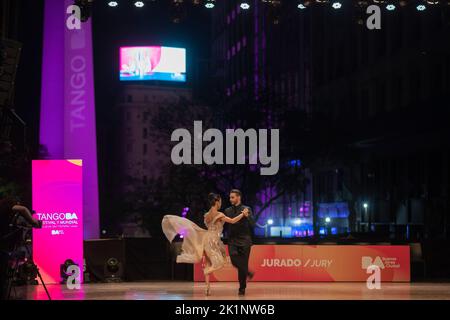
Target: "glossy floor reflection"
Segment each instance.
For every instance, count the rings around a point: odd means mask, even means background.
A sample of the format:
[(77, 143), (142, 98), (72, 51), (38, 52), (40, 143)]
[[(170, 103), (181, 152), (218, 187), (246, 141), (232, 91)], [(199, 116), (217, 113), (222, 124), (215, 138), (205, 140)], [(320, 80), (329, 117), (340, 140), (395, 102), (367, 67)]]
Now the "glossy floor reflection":
[[(182, 282), (135, 282), (133, 283), (121, 283), (109, 284), (105, 283), (85, 284), (78, 290), (70, 290), (62, 285), (47, 285), (53, 300), (59, 300), (69, 299), (74, 300), (175, 300), (184, 299), (188, 300), (221, 299), (229, 300), (238, 299), (261, 300), (284, 299), (355, 300), (369, 300), (398, 299), (402, 300), (429, 299), (441, 299), (450, 300), (450, 283), (383, 283), (381, 290), (368, 290), (365, 283), (299, 283), (277, 282), (259, 282), (249, 283), (246, 296), (242, 298), (237, 296), (237, 283), (225, 282), (212, 284), (211, 296), (204, 297), (204, 283)], [(47, 299), (43, 286), (39, 286), (18, 287), (15, 292), (18, 299), (38, 299), (43, 300)]]

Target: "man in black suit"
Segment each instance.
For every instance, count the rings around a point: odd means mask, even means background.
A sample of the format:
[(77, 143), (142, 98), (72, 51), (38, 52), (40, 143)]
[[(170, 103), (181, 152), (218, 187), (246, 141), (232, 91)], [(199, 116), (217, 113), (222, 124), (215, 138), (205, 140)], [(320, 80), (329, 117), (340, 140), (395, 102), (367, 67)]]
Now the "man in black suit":
[(240, 287), (239, 288), (239, 295), (245, 295), (246, 283), (247, 277), (251, 279), (253, 277), (254, 273), (248, 270), (248, 263), (252, 242), (251, 229), (254, 225), (251, 208), (242, 204), (241, 199), (242, 193), (237, 188), (230, 191), (229, 199), (232, 206), (224, 210), (224, 214), (229, 217), (233, 218), (243, 212), (246, 217), (241, 219), (238, 223), (228, 225), (228, 247), (232, 265), (238, 269), (238, 275)]

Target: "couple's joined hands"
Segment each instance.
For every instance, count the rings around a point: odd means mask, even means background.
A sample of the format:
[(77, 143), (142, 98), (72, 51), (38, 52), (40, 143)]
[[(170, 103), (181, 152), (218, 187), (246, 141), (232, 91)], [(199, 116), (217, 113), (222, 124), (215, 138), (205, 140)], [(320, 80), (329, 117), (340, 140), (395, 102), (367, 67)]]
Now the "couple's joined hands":
[(249, 213), (249, 212), (248, 208), (244, 208), (241, 212), (245, 217), (248, 217)]

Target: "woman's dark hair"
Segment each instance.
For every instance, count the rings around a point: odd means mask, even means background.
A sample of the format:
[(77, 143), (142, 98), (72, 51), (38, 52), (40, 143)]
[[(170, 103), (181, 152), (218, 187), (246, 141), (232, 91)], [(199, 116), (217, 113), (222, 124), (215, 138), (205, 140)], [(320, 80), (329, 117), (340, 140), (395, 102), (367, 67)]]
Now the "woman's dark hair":
[(209, 193), (208, 196), (208, 203), (210, 207), (214, 206), (216, 203), (217, 202), (221, 200), (221, 196), (218, 194), (213, 193)]

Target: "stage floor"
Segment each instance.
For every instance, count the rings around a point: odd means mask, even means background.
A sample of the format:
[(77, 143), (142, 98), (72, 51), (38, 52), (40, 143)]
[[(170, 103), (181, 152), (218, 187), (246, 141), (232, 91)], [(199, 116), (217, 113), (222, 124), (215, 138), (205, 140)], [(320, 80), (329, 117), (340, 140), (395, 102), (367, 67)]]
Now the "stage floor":
[[(392, 300), (441, 299), (450, 300), (450, 283), (382, 283), (381, 290), (368, 290), (365, 283), (299, 283), (277, 282), (256, 282), (248, 284), (246, 297), (237, 297), (237, 283), (230, 282), (212, 283), (211, 296), (204, 297), (204, 284), (189, 282), (135, 282), (133, 283), (119, 283), (113, 284), (99, 283), (82, 285), (81, 290), (70, 290), (62, 285), (47, 285), (53, 300), (184, 300), (196, 300), (215, 299), (232, 300), (239, 299), (256, 300), (291, 299), (308, 300)], [(40, 285), (35, 286), (21, 287), (16, 288), (16, 294), (18, 299), (35, 299), (46, 300), (44, 288)]]

